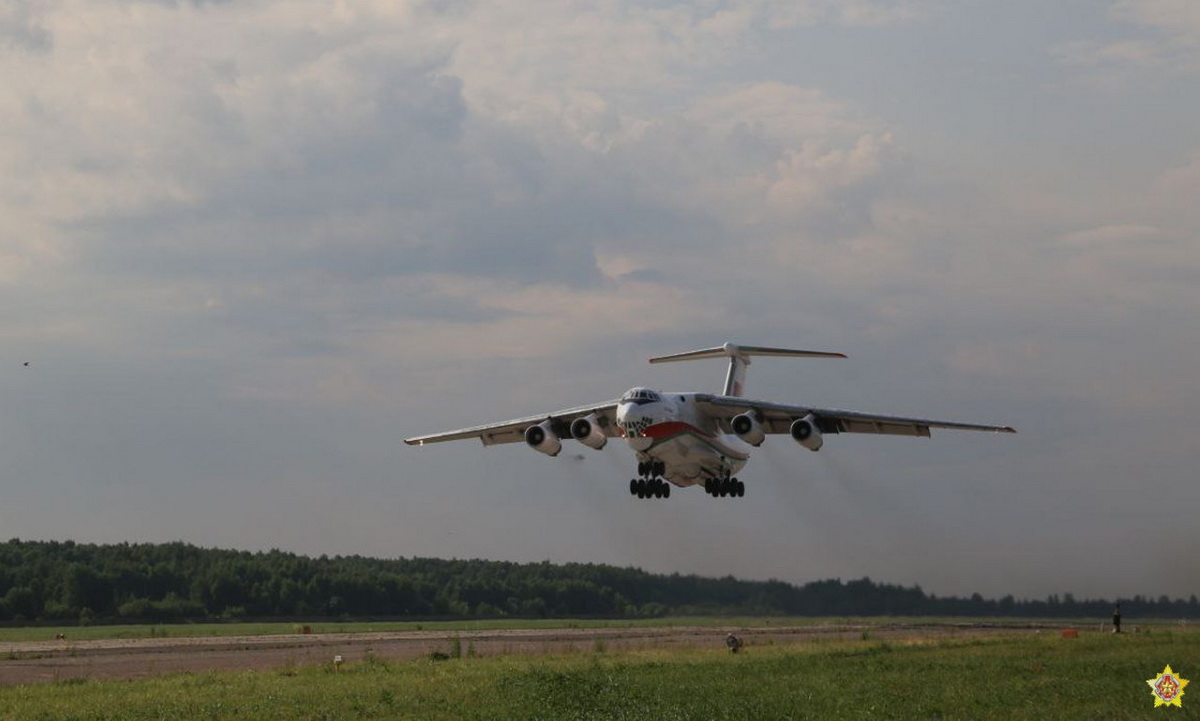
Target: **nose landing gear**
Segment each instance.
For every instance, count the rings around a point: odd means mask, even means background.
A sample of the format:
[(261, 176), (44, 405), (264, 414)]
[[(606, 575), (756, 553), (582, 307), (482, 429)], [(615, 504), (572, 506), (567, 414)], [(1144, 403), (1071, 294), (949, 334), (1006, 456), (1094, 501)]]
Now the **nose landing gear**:
[(660, 461), (639, 461), (638, 466), (638, 472), (641, 477), (630, 480), (630, 493), (640, 499), (655, 498), (669, 498), (671, 490), (671, 485), (660, 477), (665, 474), (665, 464)]

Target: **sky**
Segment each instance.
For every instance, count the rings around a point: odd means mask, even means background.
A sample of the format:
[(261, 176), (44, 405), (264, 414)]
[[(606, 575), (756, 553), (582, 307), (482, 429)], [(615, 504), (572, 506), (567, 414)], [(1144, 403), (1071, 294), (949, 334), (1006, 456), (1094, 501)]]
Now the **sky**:
[[(651, 571), (801, 582), (868, 577), (945, 595), (1106, 597), (1198, 594), (1200, 265), (1200, 6), (1192, 0), (554, 0), (447, 0), (10, 0), (0, 17), (0, 538), (189, 543), (213, 547), (325, 554), (608, 563)], [(554, 460), (519, 445), (485, 448), (473, 441), (411, 449), (402, 438), (612, 399), (631, 386), (718, 393), (725, 373), (720, 361), (648, 366), (647, 358), (729, 342), (847, 352), (848, 360), (758, 359), (749, 370), (746, 395), (770, 401), (1017, 427), (1017, 436), (945, 431), (926, 439), (836, 435), (815, 455), (784, 437), (769, 438), (742, 473), (747, 498), (716, 501), (695, 488), (655, 502), (630, 497), (633, 453), (613, 443), (603, 453), (570, 445)]]

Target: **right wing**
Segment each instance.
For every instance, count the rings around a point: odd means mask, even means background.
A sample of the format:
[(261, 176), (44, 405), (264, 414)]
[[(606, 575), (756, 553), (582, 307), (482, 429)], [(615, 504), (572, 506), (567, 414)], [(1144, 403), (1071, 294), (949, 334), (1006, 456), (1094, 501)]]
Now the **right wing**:
[(775, 434), (789, 433), (792, 421), (812, 414), (816, 420), (816, 424), (822, 433), (860, 433), (928, 437), (932, 428), (1012, 433), (1016, 432), (1011, 426), (985, 425), (884, 415), (763, 402), (737, 397), (697, 394), (696, 401), (710, 417), (718, 419), (724, 427), (728, 427), (729, 421), (736, 415), (750, 411), (755, 412), (766, 433)]
[(622, 434), (616, 423), (617, 400), (538, 415), (445, 432), (414, 437), (405, 439), (405, 444), (418, 446), (430, 443), (477, 438), (486, 446), (506, 443), (523, 442), (525, 430), (529, 427), (550, 420), (553, 431), (561, 439), (571, 439), (570, 426), (575, 419), (595, 414), (601, 431), (608, 437), (617, 437)]

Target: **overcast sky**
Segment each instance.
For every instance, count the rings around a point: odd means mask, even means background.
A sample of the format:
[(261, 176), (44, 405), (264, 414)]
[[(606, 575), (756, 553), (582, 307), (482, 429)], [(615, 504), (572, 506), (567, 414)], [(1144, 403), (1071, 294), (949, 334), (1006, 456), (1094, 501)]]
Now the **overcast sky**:
[[(1200, 509), (1200, 5), (1193, 0), (644, 0), (441, 2), (294, 0), (8, 0), (0, 13), (0, 537), (104, 542), (182, 540), (206, 546), (335, 554), (601, 562), (660, 571), (803, 581), (864, 576), (944, 594), (1122, 596), (1200, 593), (1196, 532)], [(485, 448), (474, 441), (411, 449), (402, 438), (614, 398), (631, 385), (719, 392), (725, 371), (718, 360), (649, 367), (647, 357), (728, 342), (846, 351), (849, 360), (759, 359), (748, 372), (747, 395), (768, 400), (1018, 427), (1018, 436), (936, 431), (932, 440), (838, 435), (815, 455), (782, 436), (769, 439), (743, 472), (747, 498), (715, 501), (695, 488), (652, 503), (628, 495), (634, 457), (618, 444), (601, 453), (570, 445), (554, 460), (519, 445)]]

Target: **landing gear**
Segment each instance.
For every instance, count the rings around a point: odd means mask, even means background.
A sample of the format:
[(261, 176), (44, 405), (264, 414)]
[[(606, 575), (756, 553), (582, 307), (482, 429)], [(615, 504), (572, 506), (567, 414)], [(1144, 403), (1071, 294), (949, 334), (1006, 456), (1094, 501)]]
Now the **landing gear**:
[(641, 478), (630, 479), (630, 494), (642, 499), (655, 498), (670, 498), (671, 484), (661, 478), (665, 473), (665, 463), (656, 461), (640, 461), (638, 465), (638, 471)]
[(743, 497), (745, 494), (745, 484), (736, 478), (731, 478), (727, 476), (723, 478), (710, 478), (705, 480), (705, 492), (714, 497)]
[(632, 479), (630, 483), (630, 488), (631, 494), (643, 499), (654, 498), (668, 498), (670, 495), (671, 485), (667, 482), (658, 478), (650, 479)]
[(653, 461), (639, 461), (638, 466), (638, 475), (644, 478), (652, 478), (665, 475), (665, 463), (655, 460)]

